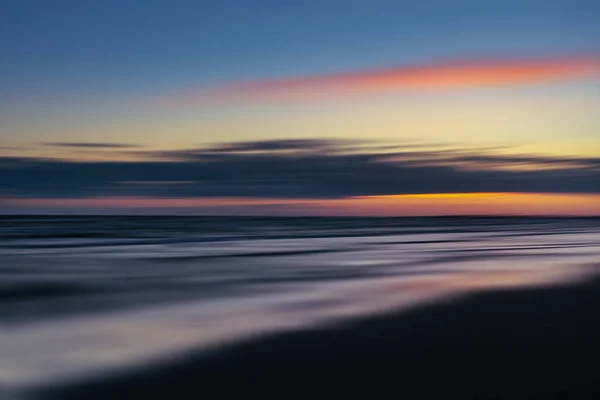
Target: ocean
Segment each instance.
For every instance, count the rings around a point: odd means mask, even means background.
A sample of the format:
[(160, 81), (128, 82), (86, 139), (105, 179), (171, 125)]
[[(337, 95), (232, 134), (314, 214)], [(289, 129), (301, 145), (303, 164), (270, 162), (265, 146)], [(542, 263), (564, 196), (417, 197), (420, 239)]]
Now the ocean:
[(405, 312), (470, 294), (500, 289), (517, 289), (584, 281), (596, 272), (600, 258), (600, 218), (449, 217), (371, 218), (92, 216), (5, 216), (0, 217), (0, 289), (2, 328), (0, 379), (6, 398), (25, 399), (43, 397), (48, 390), (173, 362), (190, 354), (203, 357), (235, 343), (253, 340), (277, 333), (303, 331), (344, 324), (376, 315)]

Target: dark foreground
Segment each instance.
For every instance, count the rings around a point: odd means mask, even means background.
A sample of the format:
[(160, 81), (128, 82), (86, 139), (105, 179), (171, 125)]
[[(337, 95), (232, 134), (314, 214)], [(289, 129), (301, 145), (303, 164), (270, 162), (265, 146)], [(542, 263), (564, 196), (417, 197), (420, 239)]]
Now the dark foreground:
[(265, 337), (233, 347), (209, 358), (191, 358), (173, 365), (111, 380), (47, 391), (48, 399), (157, 399), (216, 398), (235, 393), (244, 398), (263, 396), (282, 398), (301, 393), (320, 398), (324, 390), (332, 390), (335, 398), (357, 393), (389, 398), (486, 399), (600, 399), (600, 278), (591, 282), (561, 287), (515, 290), (473, 295), (447, 304), (426, 306), (411, 312), (332, 328)]

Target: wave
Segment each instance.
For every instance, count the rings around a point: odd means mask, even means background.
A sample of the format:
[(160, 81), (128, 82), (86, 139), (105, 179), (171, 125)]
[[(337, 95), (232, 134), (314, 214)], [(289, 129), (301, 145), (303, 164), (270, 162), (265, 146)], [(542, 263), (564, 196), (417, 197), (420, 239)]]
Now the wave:
[(32, 388), (77, 381), (91, 374), (111, 374), (153, 363), (193, 350), (207, 351), (252, 336), (287, 330), (304, 329), (393, 310), (403, 310), (440, 299), (493, 288), (551, 284), (587, 277), (600, 258), (600, 219), (356, 219), (156, 218), (11, 218), (3, 219), (0, 234), (11, 239), (3, 241), (0, 290), (7, 346), (3, 346), (0, 373), (11, 388)]

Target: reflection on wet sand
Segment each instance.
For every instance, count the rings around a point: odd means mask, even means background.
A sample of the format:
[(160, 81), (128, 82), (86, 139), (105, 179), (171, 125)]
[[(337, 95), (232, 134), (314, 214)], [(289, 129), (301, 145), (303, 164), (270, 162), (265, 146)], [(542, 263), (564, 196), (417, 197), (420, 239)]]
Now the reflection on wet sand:
[[(254, 369), (286, 379), (295, 376), (295, 359), (301, 355), (321, 364), (320, 353), (333, 352), (344, 360), (330, 366), (332, 371), (304, 363), (307, 374), (313, 369), (333, 379), (347, 373), (343, 363), (355, 364), (355, 348), (333, 340), (326, 351), (319, 347), (322, 338), (313, 332), (335, 332), (345, 338), (365, 334), (351, 327), (375, 316), (393, 319), (392, 332), (365, 325), (370, 334), (383, 338), (391, 353), (370, 340), (356, 343), (371, 363), (402, 363), (397, 351), (412, 352), (393, 340), (391, 332), (426, 346), (431, 333), (415, 333), (408, 321), (434, 307), (448, 310), (448, 306), (488, 298), (485, 293), (503, 290), (523, 299), (526, 310), (534, 296), (517, 294), (544, 288), (546, 294), (566, 285), (583, 285), (597, 272), (600, 249), (598, 227), (594, 219), (466, 219), (331, 219), (268, 219), (262, 220), (226, 219), (93, 219), (67, 219), (50, 227), (47, 221), (23, 221), (4, 225), (3, 260), (0, 293), (7, 309), (1, 369), (2, 382), (14, 394), (26, 397), (64, 392), (60, 388), (78, 387), (95, 382), (121, 382), (144, 392), (128, 378), (144, 371), (163, 371), (151, 379), (161, 380), (162, 375), (192, 356), (194, 361), (177, 380), (183, 380), (180, 387), (189, 387), (188, 378), (241, 379), (246, 375), (260, 378)], [(560, 301), (551, 296), (523, 319), (549, 318), (543, 325), (566, 324), (581, 331), (581, 324), (593, 323), (583, 310), (574, 321), (551, 314), (563, 309)], [(521, 306), (504, 300), (477, 307), (477, 314), (519, 314)], [(281, 372), (271, 364), (273, 353), (251, 356), (238, 343), (247, 343), (250, 349), (274, 345), (282, 350), (278, 360)], [(519, 341), (519, 321), (505, 321), (513, 327), (494, 327), (491, 319), (486, 332), (503, 347), (501, 332), (512, 328)], [(448, 329), (444, 322), (458, 314), (452, 309), (426, 321), (437, 329)], [(299, 348), (278, 337), (294, 337), (298, 331), (307, 335)], [(386, 365), (359, 373), (391, 376)], [(453, 334), (460, 336), (477, 321), (467, 322), (462, 327), (457, 320)], [(584, 311), (590, 304), (576, 289), (570, 289)], [(472, 347), (461, 342), (465, 352), (488, 351), (483, 344)], [(78, 235), (65, 237), (60, 225), (64, 223)], [(180, 389), (165, 382), (156, 393)], [(437, 355), (428, 350), (423, 356), (439, 363)], [(105, 398), (119, 398), (120, 392), (108, 391)], [(578, 340), (578, 336), (565, 327), (569, 340)], [(219, 355), (234, 360), (226, 368)], [(447, 343), (454, 335), (434, 339)], [(569, 348), (557, 338), (556, 347)]]

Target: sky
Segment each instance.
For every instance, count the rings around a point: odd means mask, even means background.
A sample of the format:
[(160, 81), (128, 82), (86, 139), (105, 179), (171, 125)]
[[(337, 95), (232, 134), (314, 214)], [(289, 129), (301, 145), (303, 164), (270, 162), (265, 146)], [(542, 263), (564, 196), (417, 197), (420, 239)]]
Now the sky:
[(594, 0), (412, 1), (305, 0), (301, 2), (253, 0), (102, 0), (3, 0), (0, 25), (0, 213), (122, 213), (296, 215), (600, 215), (600, 3)]

